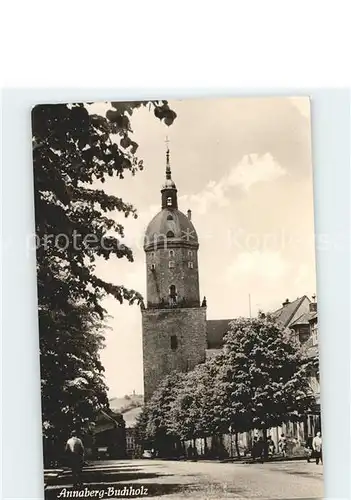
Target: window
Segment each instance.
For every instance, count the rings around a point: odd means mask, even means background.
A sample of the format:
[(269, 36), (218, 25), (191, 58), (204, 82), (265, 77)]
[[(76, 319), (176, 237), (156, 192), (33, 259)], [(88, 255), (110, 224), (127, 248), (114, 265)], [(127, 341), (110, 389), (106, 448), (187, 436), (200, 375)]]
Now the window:
[(175, 268), (175, 262), (173, 261), (169, 261), (169, 266), (170, 270), (171, 268)]
[(188, 264), (188, 268), (194, 269), (193, 268), (193, 262), (189, 261)]
[(153, 272), (156, 268), (155, 264), (151, 264), (151, 269)]
[(169, 250), (169, 257), (174, 257), (174, 250)]
[(315, 345), (318, 343), (318, 329), (317, 324), (314, 324), (312, 327), (312, 344)]
[(151, 254), (150, 254), (152, 259), (154, 259), (155, 255), (155, 252), (151, 252)]
[(167, 217), (167, 220), (171, 221), (172, 219), (173, 221), (173, 218), (171, 214), (170, 213)]
[(174, 238), (174, 233), (172, 231), (168, 231), (166, 236), (168, 237), (166, 238)]
[(190, 249), (188, 252), (188, 257), (191, 258), (193, 257), (193, 253)]
[(177, 293), (175, 285), (171, 285), (169, 288), (169, 303), (171, 306), (175, 306), (177, 303)]
[(173, 198), (169, 197), (167, 199), (167, 206), (172, 206), (172, 199)]
[(172, 350), (176, 350), (178, 346), (177, 336), (176, 335), (172, 335), (170, 339), (171, 341), (171, 348)]

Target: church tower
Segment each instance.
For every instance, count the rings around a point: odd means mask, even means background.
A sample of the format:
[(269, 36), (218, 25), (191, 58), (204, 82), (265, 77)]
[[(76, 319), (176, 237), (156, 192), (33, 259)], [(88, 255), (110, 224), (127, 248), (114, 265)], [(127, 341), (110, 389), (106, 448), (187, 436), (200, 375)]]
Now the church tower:
[(142, 309), (144, 388), (144, 396), (147, 401), (164, 377), (174, 370), (184, 372), (191, 370), (198, 364), (205, 361), (206, 343), (206, 300), (200, 304), (198, 259), (199, 244), (197, 234), (191, 219), (191, 210), (185, 215), (178, 208), (177, 189), (171, 175), (169, 148), (166, 157), (166, 178), (161, 190), (161, 210), (150, 222), (145, 233), (144, 248), (146, 259), (147, 301), (146, 308)]

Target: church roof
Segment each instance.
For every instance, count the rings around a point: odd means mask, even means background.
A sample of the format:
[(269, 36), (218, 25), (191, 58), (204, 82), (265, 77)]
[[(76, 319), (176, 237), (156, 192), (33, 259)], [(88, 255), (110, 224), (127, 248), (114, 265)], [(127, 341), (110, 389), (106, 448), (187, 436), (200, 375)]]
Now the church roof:
[(229, 323), (234, 319), (221, 319), (217, 320), (207, 320), (207, 349), (220, 349), (223, 345), (223, 338), (229, 329)]
[(155, 242), (160, 241), (164, 243), (169, 234), (172, 233), (171, 238), (172, 242), (186, 242), (190, 245), (193, 244), (198, 245), (198, 237), (195, 228), (191, 221), (187, 216), (177, 209), (169, 209), (165, 208), (160, 211), (151, 221), (148, 226), (145, 233), (145, 242), (144, 247), (155, 244)]

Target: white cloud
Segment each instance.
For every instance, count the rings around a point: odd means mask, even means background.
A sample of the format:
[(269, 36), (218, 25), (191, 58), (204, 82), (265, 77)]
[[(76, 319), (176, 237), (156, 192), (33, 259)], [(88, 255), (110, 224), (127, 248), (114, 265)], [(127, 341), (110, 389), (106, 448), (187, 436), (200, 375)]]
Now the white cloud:
[(269, 152), (262, 156), (255, 154), (245, 155), (238, 164), (231, 168), (228, 174), (221, 178), (218, 182), (214, 181), (210, 181), (202, 191), (193, 195), (186, 195), (179, 197), (182, 204), (188, 203), (196, 213), (202, 215), (208, 212), (212, 206), (224, 207), (230, 205), (229, 191), (233, 188), (240, 188), (247, 192), (254, 184), (265, 182), (272, 182), (286, 174), (286, 170), (276, 161)]
[(279, 252), (261, 251), (255, 251), (253, 252), (244, 252), (240, 253), (229, 267), (228, 272), (228, 278), (231, 279), (238, 276), (254, 276), (255, 278), (259, 278), (271, 280), (275, 280), (279, 279), (286, 274), (289, 267)]
[(194, 195), (184, 195), (179, 197), (179, 201), (182, 206), (189, 205), (195, 213), (202, 215), (206, 214), (209, 208), (214, 205), (221, 207), (229, 206), (230, 202), (226, 195), (226, 189), (224, 185), (221, 181), (217, 183), (214, 181), (210, 181), (204, 190)]
[(232, 169), (226, 181), (229, 186), (238, 186), (247, 191), (255, 184), (261, 182), (271, 182), (286, 174), (286, 172), (281, 165), (275, 161), (271, 154), (267, 153), (265, 155), (261, 156), (254, 154), (244, 156), (237, 166)]

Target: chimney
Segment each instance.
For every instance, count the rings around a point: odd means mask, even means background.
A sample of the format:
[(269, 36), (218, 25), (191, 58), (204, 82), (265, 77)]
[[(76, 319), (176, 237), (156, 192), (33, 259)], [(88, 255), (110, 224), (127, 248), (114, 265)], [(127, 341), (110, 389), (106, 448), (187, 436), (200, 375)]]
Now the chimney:
[(290, 304), (290, 302), (288, 298), (282, 303), (283, 308), (284, 307), (289, 304)]
[(190, 209), (187, 211), (187, 216), (190, 221), (191, 221), (191, 217), (192, 213)]
[(309, 305), (309, 310), (311, 313), (316, 312), (317, 312), (317, 306), (316, 297), (314, 294), (312, 297), (312, 300)]

